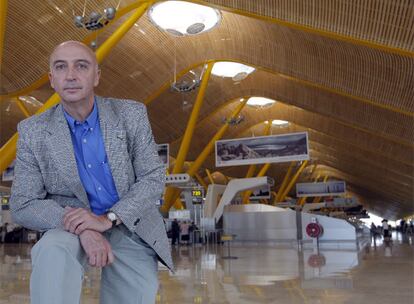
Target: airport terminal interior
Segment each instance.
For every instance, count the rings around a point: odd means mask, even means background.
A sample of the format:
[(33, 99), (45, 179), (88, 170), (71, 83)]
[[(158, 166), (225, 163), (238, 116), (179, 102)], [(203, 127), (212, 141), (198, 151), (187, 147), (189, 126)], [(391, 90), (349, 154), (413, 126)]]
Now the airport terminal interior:
[[(42, 232), (30, 230), (13, 222), (9, 203), (14, 177), (18, 123), (30, 116), (40, 114), (59, 103), (59, 97), (49, 85), (49, 56), (56, 46), (67, 40), (82, 41), (95, 52), (102, 72), (96, 95), (133, 100), (145, 104), (161, 162), (165, 165), (166, 178), (163, 196), (153, 202), (163, 216), (175, 267), (174, 273), (159, 262), (159, 287), (155, 303), (242, 303), (373, 304), (414, 303), (414, 0), (205, 0), (183, 1), (109, 0), (44, 0), (22, 1), (0, 0), (0, 303), (20, 304), (30, 303), (31, 248), (42, 236)], [(82, 304), (99, 303), (100, 268), (88, 267), (83, 279)]]

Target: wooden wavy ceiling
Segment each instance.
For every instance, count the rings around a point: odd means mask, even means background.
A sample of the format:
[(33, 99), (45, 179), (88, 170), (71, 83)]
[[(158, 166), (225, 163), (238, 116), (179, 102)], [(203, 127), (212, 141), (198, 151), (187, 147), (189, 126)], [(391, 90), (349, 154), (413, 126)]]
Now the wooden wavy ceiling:
[[(228, 131), (226, 138), (248, 136), (259, 133), (263, 120), (282, 119), (290, 121), (289, 132), (307, 130), (311, 141), (312, 157), (332, 178), (346, 179), (353, 191), (363, 197), (367, 206), (384, 215), (396, 217), (413, 213), (413, 178), (414, 48), (414, 3), (408, 0), (366, 1), (317, 0), (313, 1), (285, 0), (263, 1), (235, 0), (194, 1), (222, 9), (222, 22), (217, 28), (205, 34), (193, 37), (173, 38), (152, 25), (144, 15), (116, 47), (102, 65), (102, 80), (97, 93), (143, 101), (173, 77), (174, 68), (180, 71), (209, 60), (234, 60), (255, 66), (257, 70), (241, 82), (217, 77), (211, 77), (188, 160), (194, 159), (236, 105), (235, 99), (245, 96), (263, 96), (279, 100), (272, 108), (259, 110), (245, 107), (241, 114), (245, 116), (244, 122)], [(90, 34), (73, 26), (72, 12), (81, 13), (85, 1), (25, 1), (8, 1), (8, 6), (0, 85), (1, 145), (15, 132), (17, 122), (23, 118), (13, 98), (4, 98), (29, 86), (48, 72), (48, 55), (57, 44), (68, 39), (82, 40)], [(157, 142), (170, 142), (173, 155), (177, 152), (197, 91), (185, 94), (174, 93), (167, 90), (147, 105)], [(52, 93), (46, 83), (29, 94), (44, 102)], [(287, 166), (274, 164), (269, 172), (280, 185)], [(128, 15), (126, 15), (97, 36), (99, 46)], [(224, 173), (235, 176), (245, 176), (247, 167), (225, 168)], [(87, 1), (87, 11), (104, 9), (97, 1)], [(214, 160), (210, 156), (205, 165), (214, 171)], [(121, 9), (136, 1), (121, 1)], [(35, 112), (36, 106), (29, 106), (29, 111)], [(274, 128), (273, 133), (286, 131)], [(115, 6), (119, 1), (107, 1)], [(192, 69), (199, 74), (201, 67)]]

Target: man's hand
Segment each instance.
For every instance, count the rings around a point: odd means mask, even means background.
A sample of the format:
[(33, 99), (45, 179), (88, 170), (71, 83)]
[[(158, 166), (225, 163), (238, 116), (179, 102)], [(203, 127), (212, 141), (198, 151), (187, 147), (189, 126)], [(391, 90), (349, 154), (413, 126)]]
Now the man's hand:
[(98, 216), (86, 209), (80, 208), (76, 208), (66, 207), (66, 212), (64, 218), (64, 229), (74, 234), (79, 235), (87, 229), (92, 230), (99, 232), (103, 232), (111, 228), (112, 224), (110, 220), (104, 215)]
[(94, 267), (103, 267), (108, 265), (114, 262), (114, 256), (112, 252), (111, 246), (106, 238), (99, 232), (91, 230), (84, 230), (79, 236), (80, 241), (83, 248), (87, 255), (89, 264)]

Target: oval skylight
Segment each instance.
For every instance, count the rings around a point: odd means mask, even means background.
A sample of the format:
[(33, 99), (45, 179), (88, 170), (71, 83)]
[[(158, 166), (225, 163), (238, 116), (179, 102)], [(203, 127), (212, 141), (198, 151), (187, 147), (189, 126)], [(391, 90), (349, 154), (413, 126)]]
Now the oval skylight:
[(264, 107), (268, 106), (273, 105), (276, 101), (272, 99), (261, 97), (250, 97), (248, 101), (247, 100), (247, 105), (257, 107)]
[(272, 125), (281, 126), (283, 126), (289, 124), (289, 122), (284, 120), (272, 120)]
[(239, 80), (243, 79), (253, 72), (255, 68), (240, 63), (234, 62), (219, 62), (215, 63), (212, 70), (212, 74), (216, 76), (223, 77), (227, 77), (236, 78)]
[(221, 16), (219, 11), (210, 7), (183, 1), (165, 1), (153, 5), (148, 12), (150, 20), (157, 26), (175, 36), (196, 35), (210, 30), (220, 23)]

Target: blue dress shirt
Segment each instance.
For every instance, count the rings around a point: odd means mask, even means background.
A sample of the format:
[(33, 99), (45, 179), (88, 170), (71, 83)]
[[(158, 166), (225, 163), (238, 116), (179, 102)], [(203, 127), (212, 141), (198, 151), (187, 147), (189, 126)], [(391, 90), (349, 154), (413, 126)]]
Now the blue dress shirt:
[(106, 213), (119, 199), (118, 195), (109, 165), (106, 153), (98, 116), (98, 109), (95, 101), (93, 109), (91, 113), (84, 122), (78, 122), (65, 111), (64, 114), (69, 126), (79, 175), (88, 197), (92, 212), (98, 215)]

